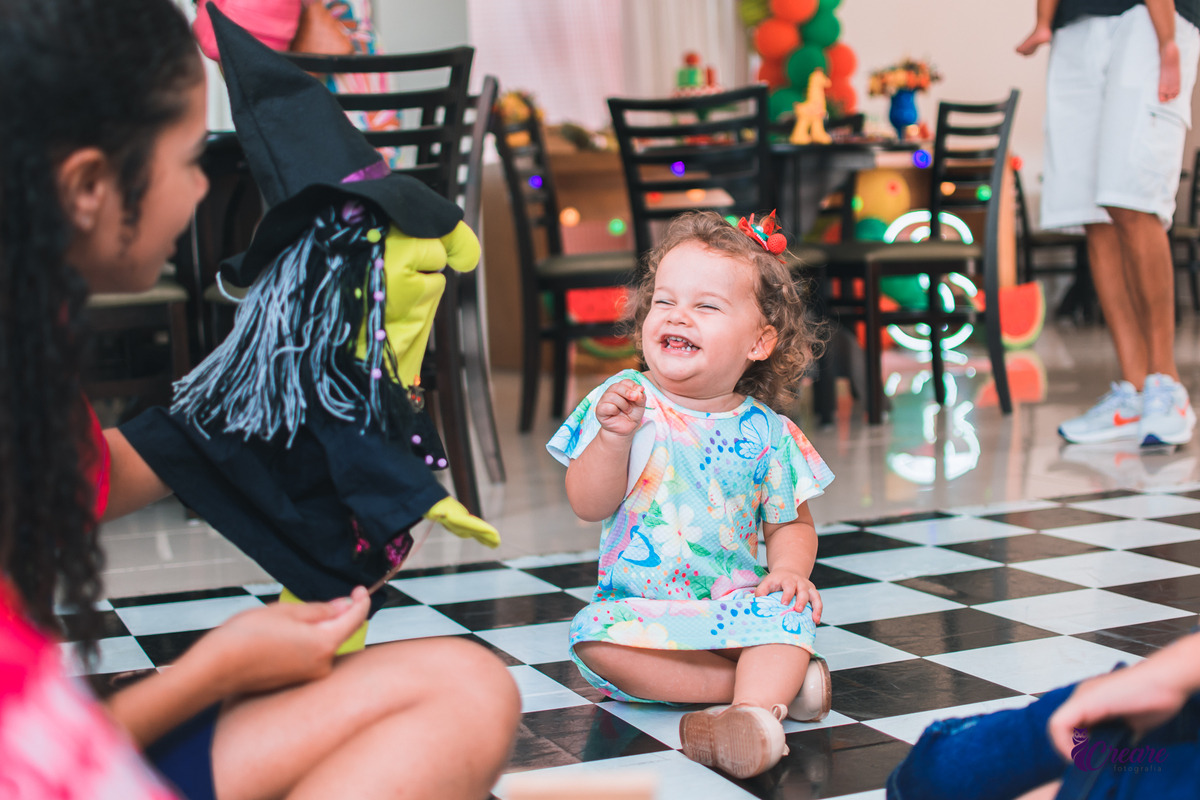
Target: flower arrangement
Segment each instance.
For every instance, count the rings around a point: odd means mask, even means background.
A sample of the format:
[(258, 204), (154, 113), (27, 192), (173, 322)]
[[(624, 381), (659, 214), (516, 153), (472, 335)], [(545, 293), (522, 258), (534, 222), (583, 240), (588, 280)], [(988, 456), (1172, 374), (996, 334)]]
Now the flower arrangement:
[(933, 83), (941, 80), (941, 75), (934, 66), (924, 61), (917, 61), (910, 58), (906, 58), (896, 64), (870, 72), (868, 83), (868, 95), (873, 96), (881, 96), (890, 97), (900, 90), (925, 91)]

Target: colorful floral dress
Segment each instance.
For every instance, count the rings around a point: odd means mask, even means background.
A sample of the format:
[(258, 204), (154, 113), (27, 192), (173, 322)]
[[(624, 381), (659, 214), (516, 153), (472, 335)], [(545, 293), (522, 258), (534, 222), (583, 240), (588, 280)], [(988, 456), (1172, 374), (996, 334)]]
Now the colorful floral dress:
[(689, 410), (667, 399), (642, 373), (626, 369), (592, 391), (561, 426), (546, 447), (563, 464), (578, 457), (601, 429), (593, 408), (609, 385), (628, 378), (646, 389), (646, 412), (631, 446), (628, 492), (619, 508), (603, 523), (598, 585), (591, 603), (573, 618), (569, 641), (571, 656), (588, 682), (615, 699), (639, 702), (588, 669), (573, 651), (578, 642), (603, 641), (644, 648), (710, 650), (779, 643), (796, 645), (812, 652), (815, 635), (810, 606), (800, 613), (781, 603), (781, 592), (754, 598), (754, 590), (766, 572), (757, 559), (761, 524), (796, 520), (798, 505), (822, 493), (834, 476), (801, 431), (789, 420), (749, 396), (733, 411), (708, 413)]

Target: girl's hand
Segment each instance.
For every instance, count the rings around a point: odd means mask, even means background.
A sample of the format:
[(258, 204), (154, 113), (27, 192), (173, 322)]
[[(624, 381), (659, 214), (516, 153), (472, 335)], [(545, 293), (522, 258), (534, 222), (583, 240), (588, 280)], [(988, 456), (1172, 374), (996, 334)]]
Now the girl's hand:
[(323, 603), (274, 604), (240, 613), (202, 638), (193, 649), (195, 658), (208, 659), (227, 695), (261, 692), (324, 677), (331, 672), (335, 651), (365, 620), (370, 606), (369, 595), (364, 587), (356, 587), (350, 596)]
[(632, 380), (625, 379), (614, 384), (600, 397), (595, 409), (596, 416), (603, 430), (619, 436), (630, 436), (638, 429), (646, 407), (646, 395), (644, 389)]
[(1149, 661), (1113, 672), (1080, 683), (1065, 702), (1058, 708), (1048, 721), (1048, 733), (1055, 747), (1063, 758), (1069, 761), (1073, 747), (1072, 735), (1075, 728), (1088, 729), (1104, 721), (1121, 718), (1138, 734), (1154, 729), (1176, 715), (1190, 696), (1188, 690), (1177, 681), (1163, 678), (1149, 670)]
[(782, 591), (782, 602), (785, 606), (794, 599), (793, 610), (800, 612), (807, 605), (811, 603), (814, 624), (819, 623), (822, 611), (822, 603), (818, 590), (806, 577), (796, 572), (784, 569), (772, 571), (762, 579), (755, 591), (755, 596), (764, 596), (777, 591)]

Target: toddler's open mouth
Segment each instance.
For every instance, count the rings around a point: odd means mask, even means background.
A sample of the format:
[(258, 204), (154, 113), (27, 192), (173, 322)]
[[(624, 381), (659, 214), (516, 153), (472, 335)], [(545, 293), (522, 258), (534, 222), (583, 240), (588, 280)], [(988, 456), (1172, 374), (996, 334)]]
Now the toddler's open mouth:
[(677, 352), (694, 352), (701, 349), (685, 338), (676, 336), (665, 336), (661, 342), (665, 350)]

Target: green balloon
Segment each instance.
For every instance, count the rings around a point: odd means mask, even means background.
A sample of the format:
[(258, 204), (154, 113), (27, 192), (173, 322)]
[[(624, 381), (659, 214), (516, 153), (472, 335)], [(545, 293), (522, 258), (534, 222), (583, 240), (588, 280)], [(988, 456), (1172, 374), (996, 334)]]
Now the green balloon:
[(819, 0), (818, 13), (827, 12), (831, 13), (839, 7), (841, 3), (841, 0)]
[(796, 50), (787, 60), (786, 71), (790, 85), (797, 88), (802, 94), (801, 99), (802, 101), (807, 92), (808, 79), (814, 69), (819, 68), (828, 72), (827, 63), (823, 48), (809, 43), (805, 39), (805, 44)]
[(855, 225), (855, 238), (861, 241), (884, 241), (885, 233), (889, 225), (881, 219), (872, 217), (866, 217), (857, 221)]
[(820, 7), (816, 14), (805, 24), (800, 28), (802, 40), (806, 46), (813, 46), (823, 49), (835, 43), (840, 35), (840, 23), (831, 11)]
[(928, 307), (928, 298), (926, 290), (922, 288), (919, 276), (892, 276), (880, 278), (880, 289), (883, 294), (893, 299), (903, 308), (907, 310), (925, 311)]
[(796, 89), (786, 87), (775, 90), (770, 94), (768, 102), (768, 110), (770, 117), (773, 121), (785, 116), (793, 114), (793, 103), (804, 101), (804, 95)]

